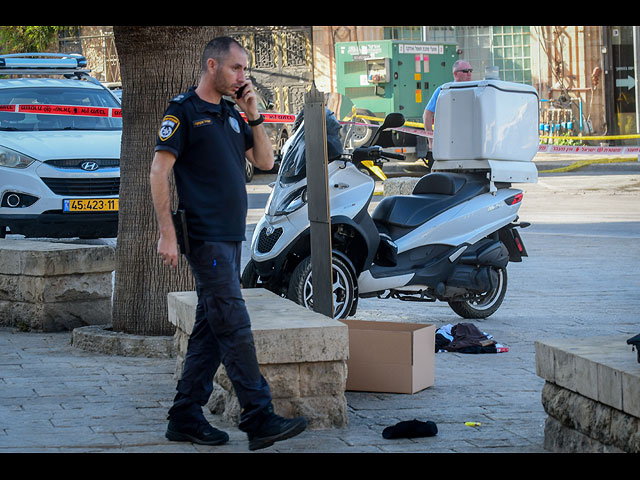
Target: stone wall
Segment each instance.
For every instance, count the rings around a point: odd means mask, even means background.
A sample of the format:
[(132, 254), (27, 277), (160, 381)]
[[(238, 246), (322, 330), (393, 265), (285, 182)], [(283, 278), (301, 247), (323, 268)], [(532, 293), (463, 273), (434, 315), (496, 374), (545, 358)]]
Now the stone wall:
[(80, 326), (111, 323), (111, 301), (113, 286), (112, 272), (115, 268), (115, 248), (107, 245), (84, 245), (16, 239), (0, 239), (0, 326), (8, 326), (45, 331), (71, 330)]
[(619, 452), (640, 453), (640, 367), (636, 353), (625, 341), (633, 335), (611, 337), (577, 338), (536, 342), (536, 373), (546, 381), (542, 394), (542, 404), (548, 416), (545, 426), (545, 449), (556, 452), (594, 453), (599, 452)]
[[(263, 289), (250, 289), (242, 291), (251, 320), (257, 354), (261, 372), (269, 384), (273, 398), (274, 409), (277, 414), (287, 417), (302, 415), (308, 419), (310, 428), (331, 428), (347, 426), (348, 420), (345, 392), (347, 372), (346, 361), (348, 357), (348, 329), (345, 324), (316, 313)], [(175, 292), (168, 295), (169, 321), (175, 325), (176, 379), (180, 379), (190, 333), (193, 327), (197, 298), (195, 292)], [(239, 421), (240, 407), (224, 368), (220, 366), (214, 380), (214, 391), (208, 405), (212, 413), (219, 414), (225, 419), (234, 422)]]
[(552, 383), (547, 382), (543, 388), (542, 395), (542, 404), (548, 415), (545, 425), (545, 433), (544, 448), (550, 451), (559, 452), (618, 453), (632, 452), (636, 453), (640, 452), (640, 419), (566, 389), (559, 387)]

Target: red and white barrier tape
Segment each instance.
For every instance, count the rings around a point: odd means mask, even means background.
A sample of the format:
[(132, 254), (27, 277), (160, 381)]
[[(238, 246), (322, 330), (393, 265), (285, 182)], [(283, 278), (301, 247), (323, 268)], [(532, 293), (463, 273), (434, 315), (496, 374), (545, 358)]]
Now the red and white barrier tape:
[[(28, 104), (18, 104), (16, 105), (0, 105), (0, 112), (63, 115), (122, 118), (122, 108), (83, 106)], [(640, 155), (640, 146), (576, 146), (540, 144), (537, 153), (572, 154), (624, 155)], [(274, 113), (263, 113), (266, 123), (294, 123), (296, 116), (292, 114)], [(433, 137), (433, 133), (427, 132), (421, 128), (403, 126), (393, 129), (418, 136)], [(340, 121), (341, 124), (348, 124), (359, 125), (377, 129), (380, 125), (350, 121)], [(245, 113), (241, 113), (242, 117), (246, 119)]]
[[(578, 146), (558, 145), (540, 144), (538, 147), (538, 153), (571, 154), (586, 154), (609, 155), (640, 155), (640, 146)], [(434, 138), (432, 132), (427, 132), (421, 128), (403, 126), (392, 129), (399, 131), (419, 136)], [(344, 121), (343, 124), (354, 124), (377, 128), (380, 126), (370, 124), (354, 122)]]
[[(109, 117), (122, 118), (122, 108), (58, 105), (30, 104), (18, 104), (16, 105), (0, 105), (0, 112), (17, 113), (45, 114), (60, 115), (72, 115), (100, 117)], [(264, 113), (265, 122), (270, 123), (293, 123), (296, 115), (276, 113)], [(246, 119), (244, 113), (240, 114)]]
[(84, 106), (56, 105), (32, 104), (19, 104), (17, 105), (0, 105), (0, 112), (17, 113), (45, 114), (60, 115), (83, 116), (122, 118), (122, 112), (121, 108)]
[(611, 155), (626, 155), (640, 154), (640, 146), (579, 146), (557, 145), (551, 145), (539, 144), (538, 153), (574, 154), (588, 154)]
[[(294, 123), (296, 116), (291, 114), (275, 113), (261, 113), (264, 117), (264, 123)], [(246, 115), (242, 112), (241, 115), (246, 122)]]

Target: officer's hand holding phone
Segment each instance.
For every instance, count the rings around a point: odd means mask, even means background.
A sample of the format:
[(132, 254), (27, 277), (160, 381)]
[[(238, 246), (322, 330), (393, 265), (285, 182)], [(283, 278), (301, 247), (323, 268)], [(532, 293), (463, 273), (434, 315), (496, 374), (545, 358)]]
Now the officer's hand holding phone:
[(256, 97), (251, 81), (247, 80), (245, 84), (240, 87), (235, 93), (235, 99), (238, 106), (247, 116), (247, 118), (254, 119), (259, 116)]

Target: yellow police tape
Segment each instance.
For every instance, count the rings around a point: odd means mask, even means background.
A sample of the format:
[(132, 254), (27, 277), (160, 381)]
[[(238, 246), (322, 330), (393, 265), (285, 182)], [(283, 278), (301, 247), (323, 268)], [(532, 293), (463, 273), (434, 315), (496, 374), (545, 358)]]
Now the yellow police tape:
[(600, 159), (584, 160), (577, 161), (568, 166), (554, 169), (546, 170), (540, 170), (539, 173), (561, 173), (570, 171), (574, 170), (593, 164), (625, 163), (626, 162), (637, 162), (637, 160), (632, 158), (626, 158), (619, 157), (610, 159), (604, 158)]
[[(620, 157), (614, 158), (605, 158), (577, 161), (568, 166), (554, 169), (538, 171), (541, 173), (560, 173), (575, 170), (590, 165), (597, 164), (621, 163), (638, 161), (637, 159)], [(540, 136), (539, 139), (560, 139), (565, 140), (569, 139), (586, 140), (614, 140), (640, 138), (640, 135), (613, 135), (609, 136)], [(376, 117), (357, 115), (354, 108), (351, 117), (346, 117), (346, 120), (357, 118), (379, 122), (383, 122), (383, 119)], [(424, 128), (424, 124), (416, 122), (406, 122), (404, 126), (410, 126), (420, 128)]]
[(603, 140), (610, 140), (629, 139), (640, 138), (640, 134), (633, 134), (629, 135), (622, 135), (600, 136), (540, 136), (539, 139), (557, 139), (564, 140), (571, 139), (588, 141)]
[[(571, 139), (588, 141), (605, 140), (610, 140), (629, 139), (640, 138), (640, 134), (633, 134), (629, 135), (622, 135), (600, 136), (540, 136), (539, 139), (553, 139), (566, 140)], [(355, 118), (379, 122), (383, 122), (384, 119), (378, 117), (374, 117), (355, 114), (353, 111), (351, 116), (344, 119), (349, 120)], [(424, 128), (424, 124), (417, 122), (405, 122), (405, 126), (420, 128)]]
[[(365, 120), (375, 121), (381, 123), (385, 120), (379, 117), (374, 117), (355, 114), (353, 111), (351, 116), (345, 117), (345, 120), (351, 120), (357, 118)], [(424, 124), (416, 122), (405, 122), (404, 126), (422, 128), (424, 128)]]

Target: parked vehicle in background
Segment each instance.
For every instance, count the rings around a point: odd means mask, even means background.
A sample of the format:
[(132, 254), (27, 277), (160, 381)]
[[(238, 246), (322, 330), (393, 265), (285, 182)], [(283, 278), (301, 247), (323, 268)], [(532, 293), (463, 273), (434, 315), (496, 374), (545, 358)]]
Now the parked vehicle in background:
[(106, 83), (103, 83), (104, 86), (109, 89), (110, 92), (117, 98), (120, 103), (122, 102), (122, 86), (121, 82), (110, 82)]
[(122, 121), (119, 101), (105, 86), (89, 75), (84, 56), (73, 54), (24, 53), (0, 56), (0, 235), (19, 234), (30, 237), (65, 238), (71, 237), (96, 238), (117, 236), (120, 174), (120, 153)]
[[(266, 121), (263, 124), (272, 144), (274, 151), (275, 163), (272, 171), (277, 171), (279, 167), (282, 153), (282, 148), (291, 134), (292, 123), (282, 122), (276, 122)], [(274, 104), (266, 99), (256, 87), (255, 91), (258, 104), (258, 111), (263, 114), (274, 113)], [(247, 160), (246, 165), (245, 175), (247, 183), (252, 181), (255, 171), (254, 166)], [(233, 101), (231, 97), (226, 97), (228, 100)]]

